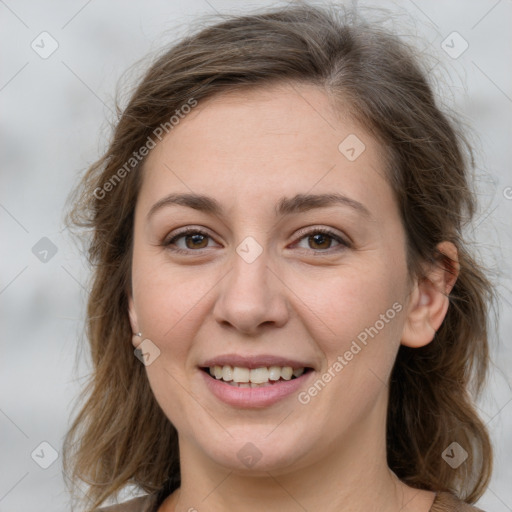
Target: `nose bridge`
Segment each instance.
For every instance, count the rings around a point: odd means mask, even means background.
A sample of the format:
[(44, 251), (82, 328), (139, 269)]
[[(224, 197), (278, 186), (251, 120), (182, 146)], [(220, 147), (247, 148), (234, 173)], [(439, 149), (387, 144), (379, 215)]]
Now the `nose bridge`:
[(214, 312), (217, 322), (224, 324), (229, 324), (240, 331), (252, 333), (256, 331), (260, 325), (270, 323), (281, 326), (285, 323), (288, 315), (287, 301), (281, 284), (275, 277), (268, 267), (271, 257), (268, 251), (253, 237), (246, 237), (236, 248), (231, 257), (229, 263), (231, 270), (222, 282)]

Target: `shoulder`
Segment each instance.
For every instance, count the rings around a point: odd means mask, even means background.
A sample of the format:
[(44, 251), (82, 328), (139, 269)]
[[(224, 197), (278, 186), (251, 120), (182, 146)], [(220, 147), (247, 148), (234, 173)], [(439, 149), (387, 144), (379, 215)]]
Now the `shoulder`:
[(94, 512), (151, 512), (154, 505), (154, 495), (148, 495), (146, 496), (138, 497), (122, 503), (114, 505), (103, 507), (95, 510)]
[(433, 504), (429, 512), (484, 512), (482, 510), (462, 501), (450, 493), (445, 492), (441, 492), (437, 494)]

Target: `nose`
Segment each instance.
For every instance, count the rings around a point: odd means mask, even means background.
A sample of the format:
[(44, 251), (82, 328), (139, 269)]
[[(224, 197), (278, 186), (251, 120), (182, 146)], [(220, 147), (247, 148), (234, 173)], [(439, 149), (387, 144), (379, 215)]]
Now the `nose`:
[(245, 334), (253, 336), (260, 334), (267, 328), (283, 327), (289, 319), (289, 305), (286, 295), (287, 288), (279, 274), (268, 266), (269, 261), (264, 251), (256, 260), (249, 263), (235, 252), (233, 255), (232, 270), (219, 284), (218, 296), (214, 308), (214, 318), (223, 328), (230, 328)]

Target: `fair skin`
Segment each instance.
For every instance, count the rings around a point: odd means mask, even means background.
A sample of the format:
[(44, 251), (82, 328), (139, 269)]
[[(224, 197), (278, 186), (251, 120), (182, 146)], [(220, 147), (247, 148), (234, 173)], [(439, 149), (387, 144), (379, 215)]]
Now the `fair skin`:
[[(386, 464), (385, 427), (389, 376), (400, 344), (418, 348), (430, 342), (445, 317), (454, 276), (440, 267), (428, 269), (428, 280), (408, 279), (405, 235), (391, 187), (386, 180), (381, 146), (367, 131), (346, 116), (335, 116), (326, 92), (313, 86), (281, 86), (213, 97), (195, 108), (148, 156), (135, 214), (132, 289), (128, 308), (133, 329), (158, 347), (160, 354), (146, 369), (154, 396), (179, 433), (182, 485), (162, 505), (158, 512), (215, 511), (380, 511), (427, 512), (435, 494), (410, 488), (398, 480)], [(230, 386), (209, 376), (201, 368), (208, 359), (235, 354), (248, 358), (267, 355), (296, 360), (308, 368), (293, 391), (268, 405), (226, 403), (208, 387), (208, 379), (232, 390)], [(339, 193), (352, 201), (276, 215), (279, 200), (301, 194), (327, 194)], [(223, 209), (222, 215), (160, 200), (178, 193), (204, 195), (216, 200)], [(378, 329), (339, 372), (332, 367), (364, 330), (374, 325)], [(352, 162), (337, 147), (350, 134), (356, 134), (367, 148)], [(248, 236), (255, 240), (263, 252), (249, 262), (236, 249)], [(298, 398), (330, 370), (331, 380), (306, 403)], [(166, 246), (187, 225), (207, 234), (183, 236)], [(456, 260), (456, 249), (446, 241), (438, 248)], [(258, 460), (249, 466), (240, 455), (249, 450)], [(318, 228), (330, 229), (341, 241), (317, 232)], [(249, 397), (252, 390), (244, 388), (239, 391)]]

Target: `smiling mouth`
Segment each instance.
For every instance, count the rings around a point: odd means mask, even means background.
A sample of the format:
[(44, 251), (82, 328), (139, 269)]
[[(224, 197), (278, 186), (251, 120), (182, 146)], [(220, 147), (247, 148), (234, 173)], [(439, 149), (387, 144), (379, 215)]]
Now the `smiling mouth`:
[(201, 370), (208, 374), (211, 378), (222, 381), (230, 386), (242, 388), (251, 388), (271, 386), (281, 381), (288, 381), (296, 379), (313, 370), (309, 367), (295, 368), (288, 366), (283, 367), (279, 366), (262, 367), (250, 369), (245, 367), (232, 366), (228, 365), (220, 366), (202, 367)]

